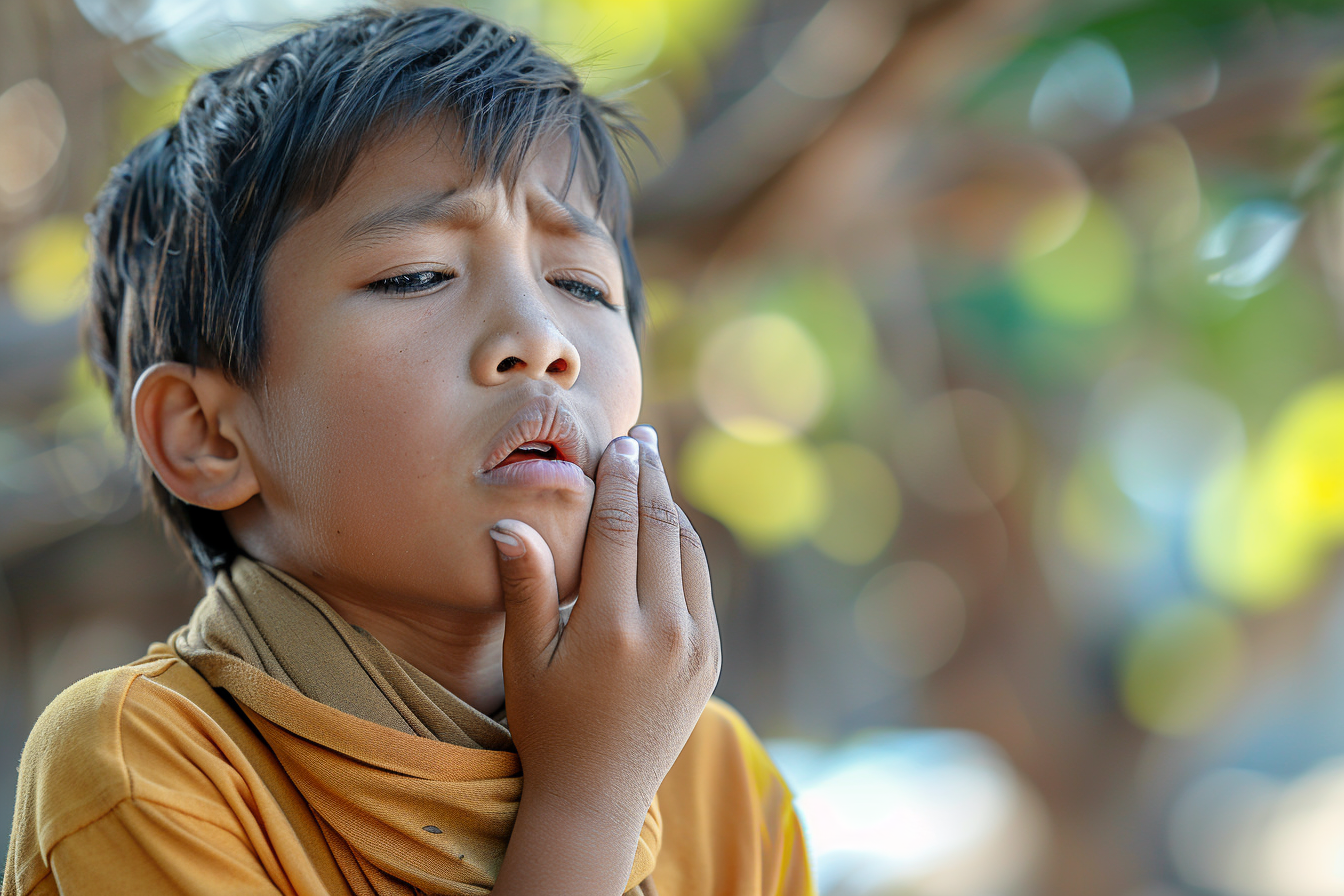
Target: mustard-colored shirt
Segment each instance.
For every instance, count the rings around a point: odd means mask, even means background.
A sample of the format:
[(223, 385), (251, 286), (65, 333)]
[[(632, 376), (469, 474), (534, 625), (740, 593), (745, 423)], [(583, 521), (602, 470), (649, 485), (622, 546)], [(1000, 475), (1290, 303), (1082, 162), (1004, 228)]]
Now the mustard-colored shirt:
[[(369, 893), (367, 882), (352, 878), (337, 862), (321, 825), (268, 746), (241, 712), (165, 646), (159, 645), (139, 662), (86, 678), (60, 695), (39, 719), (23, 753), (14, 826), (0, 896), (40, 894), (294, 894), (308, 896)], [(663, 837), (652, 878), (659, 896), (712, 896), (716, 894), (814, 895), (802, 835), (788, 788), (746, 724), (728, 705), (712, 700), (658, 792)], [(371, 817), (367, 836), (376, 837), (379, 823), (418, 820), (426, 807), (410, 801), (378, 810), (402, 819)], [(331, 781), (332, 789), (358, 783)], [(434, 836), (453, 837), (447, 828)]]

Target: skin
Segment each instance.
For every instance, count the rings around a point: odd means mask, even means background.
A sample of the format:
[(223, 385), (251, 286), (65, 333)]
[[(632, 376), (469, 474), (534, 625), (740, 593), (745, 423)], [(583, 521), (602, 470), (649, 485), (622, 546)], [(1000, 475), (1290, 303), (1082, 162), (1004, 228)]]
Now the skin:
[[(133, 400), (137, 437), (165, 487), (189, 502), (221, 511), (244, 551), (301, 579), (348, 619), (484, 713), (497, 712), (507, 691), (510, 728), (525, 771), (522, 802), (495, 893), (621, 893), (644, 814), (711, 694), (719, 671), (719, 644), (703, 547), (670, 494), (651, 428), (638, 426), (641, 369), (625, 313), (619, 256), (580, 183), (564, 193), (568, 146), (543, 143), (512, 186), (482, 179), (458, 156), (453, 131), (425, 124), (366, 152), (334, 199), (289, 229), (267, 263), (263, 382), (248, 391), (214, 371), (161, 363), (142, 375)], [(579, 488), (512, 487), (481, 479), (481, 470), (509, 419), (538, 398), (553, 400), (567, 412), (588, 458)], [(576, 602), (566, 626), (558, 612), (567, 599)]]

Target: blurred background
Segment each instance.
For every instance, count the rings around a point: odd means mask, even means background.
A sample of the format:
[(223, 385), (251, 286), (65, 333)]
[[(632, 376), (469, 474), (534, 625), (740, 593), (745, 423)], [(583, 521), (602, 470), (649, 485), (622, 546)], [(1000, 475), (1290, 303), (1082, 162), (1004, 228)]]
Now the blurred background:
[[(1344, 583), (1338, 549), (1344, 537), (1344, 196), (1339, 175), (1344, 119), (1344, 3), (1313, 0), (500, 0), (469, 5), (531, 31), (586, 73), (591, 90), (622, 93), (641, 114), (658, 155), (637, 150), (639, 253), (650, 288), (644, 417), (658, 426), (676, 489), (708, 544), (726, 649), (720, 692), (762, 733), (798, 795), (823, 893), (1305, 896), (1344, 893)], [(173, 114), (192, 76), (267, 43), (281, 26), (341, 9), (337, 0), (4, 0), (0, 5), (0, 816), (10, 817), (17, 756), (32, 720), (57, 692), (85, 674), (133, 659), (185, 620), (201, 587), (140, 507), (120, 436), (77, 348), (76, 319), (84, 288), (84, 215), (113, 162)]]

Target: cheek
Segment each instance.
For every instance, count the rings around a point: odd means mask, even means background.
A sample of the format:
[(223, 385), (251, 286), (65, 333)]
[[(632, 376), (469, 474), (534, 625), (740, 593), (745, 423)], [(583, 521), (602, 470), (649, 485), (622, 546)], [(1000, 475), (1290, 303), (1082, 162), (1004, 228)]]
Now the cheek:
[(642, 374), (640, 358), (628, 329), (624, 338), (612, 340), (602, 349), (593, 348), (588, 351), (591, 362), (585, 359), (583, 371), (592, 375), (595, 389), (600, 392), (613, 437), (626, 434), (629, 428), (638, 422), (642, 398)]
[(450, 385), (444, 372), (430, 368), (431, 357), (416, 356), (413, 342), (401, 339), (401, 346), (371, 344), (367, 333), (363, 343), (339, 347), (315, 345), (310, 357), (323, 363), (289, 365), (288, 378), (269, 383), (274, 398), (269, 416), (274, 448), (270, 456), (279, 487), (289, 498), (291, 512), (309, 522), (361, 515), (373, 525), (387, 525), (382, 507), (395, 504), (416, 488), (416, 477), (450, 449), (448, 433), (434, 431), (433, 423), (444, 418), (432, 404), (445, 401)]

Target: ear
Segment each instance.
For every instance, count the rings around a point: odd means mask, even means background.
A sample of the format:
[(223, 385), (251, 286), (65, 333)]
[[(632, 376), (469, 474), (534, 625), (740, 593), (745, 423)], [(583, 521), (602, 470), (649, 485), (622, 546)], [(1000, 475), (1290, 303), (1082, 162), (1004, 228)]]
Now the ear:
[(137, 382), (131, 399), (135, 438), (161, 483), (175, 496), (189, 504), (220, 511), (240, 506), (259, 492), (258, 482), (241, 435), (237, 417), (242, 404), (249, 399), (244, 389), (228, 380), (223, 373), (176, 362), (159, 362), (143, 372)]

